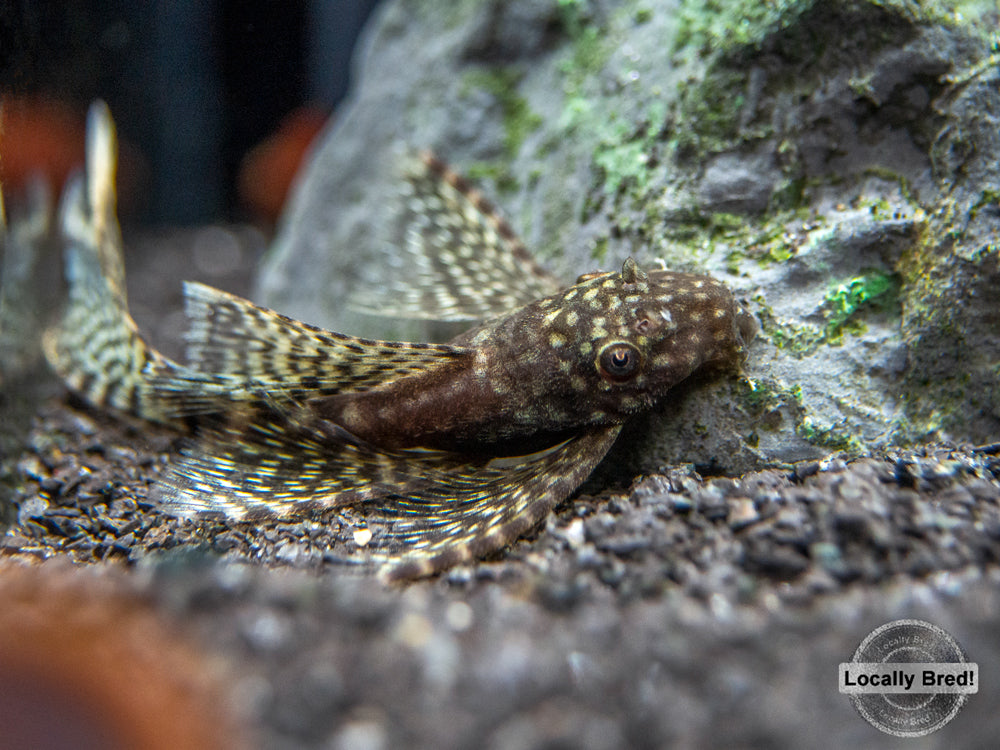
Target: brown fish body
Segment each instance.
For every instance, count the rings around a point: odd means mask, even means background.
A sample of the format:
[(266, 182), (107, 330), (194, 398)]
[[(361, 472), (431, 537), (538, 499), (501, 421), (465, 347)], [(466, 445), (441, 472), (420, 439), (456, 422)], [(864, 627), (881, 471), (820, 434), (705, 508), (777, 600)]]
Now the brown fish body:
[(509, 451), (544, 442), (547, 435), (555, 438), (581, 428), (619, 423), (650, 405), (697, 369), (710, 364), (737, 365), (743, 355), (749, 322), (727, 287), (707, 276), (661, 271), (644, 273), (629, 260), (621, 273), (591, 274), (561, 293), (531, 303), (473, 329), (449, 343), (470, 351), (446, 366), (390, 382), (360, 393), (338, 394), (314, 402), (315, 415), (374, 445), (393, 448), (426, 448), (482, 451), (486, 445), (506, 444)]
[(626, 418), (648, 408), (697, 369), (739, 366), (756, 324), (724, 285), (708, 276), (662, 271), (644, 272), (629, 258), (619, 272), (588, 274), (566, 289), (544, 273), (481, 195), (441, 163), (426, 154), (408, 178), (398, 248), (415, 260), (414, 289), (398, 291), (396, 304), (358, 306), (363, 309), (442, 320), (486, 321), (446, 344), (416, 344), (368, 340), (316, 328), (202, 284), (186, 284), (187, 365), (169, 360), (146, 343), (127, 310), (120, 236), (115, 215), (115, 137), (108, 109), (96, 103), (90, 113), (86, 180), (71, 181), (63, 201), (61, 224), (66, 247), (69, 299), (62, 321), (44, 336), (45, 355), (69, 387), (95, 406), (117, 409), (148, 420), (197, 427), (151, 495), (171, 514), (249, 523), (362, 504), (371, 532), (361, 546), (368, 560), (391, 563), (390, 577), (423, 576), (487, 554), (519, 538), (580, 485), (610, 448)]

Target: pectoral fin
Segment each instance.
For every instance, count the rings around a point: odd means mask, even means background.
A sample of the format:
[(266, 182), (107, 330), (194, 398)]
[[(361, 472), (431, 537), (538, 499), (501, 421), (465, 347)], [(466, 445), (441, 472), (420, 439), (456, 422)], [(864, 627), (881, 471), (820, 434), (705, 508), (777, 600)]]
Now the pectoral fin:
[(257, 410), (203, 435), (172, 468), (157, 492), (167, 512), (182, 516), (221, 517), (238, 522), (270, 518), (298, 517), (358, 503), (373, 533), (362, 560), (382, 565), (388, 579), (403, 579), (429, 575), (498, 550), (531, 529), (558, 503), (570, 495), (603, 457), (619, 433), (620, 426), (602, 427), (529, 455), (494, 459), (434, 451), (384, 451), (319, 426), (304, 426), (277, 414), (267, 418)]
[(605, 456), (620, 432), (620, 426), (616, 425), (598, 429), (570, 439), (545, 451), (521, 457), (508, 457), (475, 467), (459, 465), (433, 485), (414, 493), (393, 495), (372, 502), (385, 527), (381, 534), (376, 532), (371, 543), (373, 559), (386, 565), (382, 573), (388, 580), (403, 580), (432, 575), (456, 565), (475, 560), (512, 543), (539, 523), (554, 507), (572, 494)]

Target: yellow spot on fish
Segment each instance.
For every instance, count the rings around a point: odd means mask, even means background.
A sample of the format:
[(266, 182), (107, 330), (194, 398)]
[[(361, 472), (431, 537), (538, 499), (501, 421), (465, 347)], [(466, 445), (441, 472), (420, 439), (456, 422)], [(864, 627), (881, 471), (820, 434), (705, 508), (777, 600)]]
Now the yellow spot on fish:
[(360, 416), (359, 410), (356, 404), (351, 403), (346, 406), (343, 412), (343, 417), (348, 423), (357, 422)]
[(659, 354), (653, 358), (653, 362), (652, 363), (654, 368), (665, 368), (672, 364), (673, 360), (672, 356), (668, 354)]
[(473, 363), (473, 371), (475, 376), (480, 379), (488, 377), (489, 372), (489, 361), (485, 350), (478, 350)]

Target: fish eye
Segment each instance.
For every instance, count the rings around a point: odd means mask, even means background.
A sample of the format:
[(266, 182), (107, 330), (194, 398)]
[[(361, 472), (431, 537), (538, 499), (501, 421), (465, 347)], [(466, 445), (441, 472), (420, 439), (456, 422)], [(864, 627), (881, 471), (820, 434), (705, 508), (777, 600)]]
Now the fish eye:
[(600, 373), (607, 378), (616, 382), (624, 382), (638, 374), (641, 363), (641, 355), (638, 349), (630, 343), (624, 342), (614, 342), (606, 345), (600, 351), (597, 362)]

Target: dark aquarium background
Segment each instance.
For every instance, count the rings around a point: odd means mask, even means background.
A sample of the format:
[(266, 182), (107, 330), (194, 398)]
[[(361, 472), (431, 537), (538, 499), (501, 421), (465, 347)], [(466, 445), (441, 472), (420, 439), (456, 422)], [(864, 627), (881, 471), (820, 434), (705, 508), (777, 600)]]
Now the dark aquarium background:
[(272, 222), (285, 194), (278, 183), (288, 182), (284, 172), (295, 172), (277, 156), (252, 162), (265, 142), (297, 156), (349, 90), (351, 57), (360, 29), (378, 0), (295, 0), (264, 2), (173, 0), (169, 2), (8, 0), (0, 5), (0, 85), (7, 123), (0, 147), (8, 191), (19, 186), (32, 166), (42, 168), (56, 185), (82, 156), (83, 119), (90, 100), (104, 98), (113, 111), (122, 144), (120, 187), (124, 218), (155, 224), (187, 225), (222, 219), (263, 218)]

